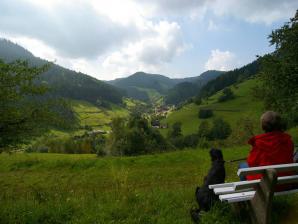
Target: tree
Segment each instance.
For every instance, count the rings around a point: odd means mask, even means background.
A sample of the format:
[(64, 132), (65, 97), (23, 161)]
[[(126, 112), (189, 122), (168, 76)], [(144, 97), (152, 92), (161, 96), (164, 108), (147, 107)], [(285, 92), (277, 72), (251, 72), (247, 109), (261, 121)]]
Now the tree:
[(213, 116), (213, 111), (210, 109), (200, 109), (198, 115), (199, 118), (201, 119), (205, 119), (209, 118)]
[(261, 69), (260, 78), (262, 82), (258, 89), (258, 96), (264, 100), (266, 109), (269, 109), (278, 111), (286, 115), (289, 120), (294, 121), (298, 124), (297, 110), (298, 112), (298, 9), (295, 16), (295, 17), (291, 19), (280, 28), (273, 31), (269, 37), (270, 44), (275, 46), (275, 52), (268, 54), (261, 58)]
[(220, 118), (218, 118), (213, 120), (213, 125), (210, 131), (210, 138), (215, 139), (226, 139), (231, 133), (231, 128), (229, 124), (222, 119)]
[(207, 121), (202, 121), (199, 126), (198, 130), (198, 134), (197, 132), (199, 138), (208, 138), (210, 133), (210, 129), (209, 124)]
[(182, 136), (181, 123), (182, 122), (175, 122), (172, 126), (172, 127), (169, 132), (168, 135), (169, 138), (174, 138)]
[(230, 88), (225, 88), (223, 91), (222, 95), (218, 98), (218, 102), (223, 102), (233, 99), (235, 96), (233, 92)]
[(0, 148), (8, 148), (16, 146), (17, 144), (25, 142), (33, 136), (41, 134), (41, 130), (45, 130), (45, 127), (51, 125), (59, 125), (63, 123), (65, 112), (70, 118), (75, 118), (75, 116), (69, 105), (63, 101), (57, 104), (57, 100), (53, 99), (42, 98), (48, 90), (47, 86), (37, 80), (41, 76), (39, 75), (48, 69), (49, 65), (45, 65), (39, 68), (35, 67), (30, 67), (26, 61), (17, 61), (7, 64), (0, 60)]
[(152, 153), (155, 152), (168, 150), (169, 146), (167, 142), (159, 132), (159, 131), (149, 126), (148, 121), (144, 117), (140, 116), (131, 115), (128, 120), (121, 118), (114, 118), (111, 125), (112, 131), (106, 143), (106, 147), (107, 151), (114, 155), (129, 155), (127, 156)]

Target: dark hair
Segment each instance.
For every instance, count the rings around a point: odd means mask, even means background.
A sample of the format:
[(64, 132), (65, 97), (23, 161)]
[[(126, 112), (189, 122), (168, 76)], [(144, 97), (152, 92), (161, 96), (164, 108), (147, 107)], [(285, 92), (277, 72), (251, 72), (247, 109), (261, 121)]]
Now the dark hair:
[(222, 160), (223, 162), (223, 155), (221, 150), (219, 149), (213, 148), (209, 151), (210, 157), (211, 155), (211, 160), (213, 161), (218, 160)]
[(283, 131), (286, 129), (286, 125), (283, 122), (281, 117), (279, 113), (272, 111), (266, 111), (261, 117), (261, 123), (262, 129), (266, 132), (279, 131)]

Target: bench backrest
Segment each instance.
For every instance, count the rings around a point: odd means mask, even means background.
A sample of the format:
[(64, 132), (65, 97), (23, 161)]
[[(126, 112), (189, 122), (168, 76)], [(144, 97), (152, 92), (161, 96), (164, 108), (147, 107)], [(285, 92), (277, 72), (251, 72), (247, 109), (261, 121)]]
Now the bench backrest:
[(292, 163), (288, 164), (275, 165), (265, 166), (255, 167), (245, 168), (239, 169), (237, 173), (239, 177), (240, 176), (243, 176), (255, 174), (264, 174), (265, 170), (271, 169), (275, 169), (277, 173), (282, 172), (294, 171), (298, 172), (298, 163)]

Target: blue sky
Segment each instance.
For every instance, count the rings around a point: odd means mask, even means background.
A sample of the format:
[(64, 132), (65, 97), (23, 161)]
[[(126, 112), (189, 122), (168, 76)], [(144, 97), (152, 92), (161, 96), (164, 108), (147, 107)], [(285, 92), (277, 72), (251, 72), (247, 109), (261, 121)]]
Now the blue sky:
[(269, 47), (268, 36), (272, 30), (278, 28), (292, 17), (298, 8), (298, 0), (135, 0), (31, 0), (0, 0), (0, 37), (6, 38), (24, 47), (37, 56), (57, 63), (65, 67), (88, 74), (102, 80), (108, 80), (126, 76), (138, 71), (162, 74), (172, 77), (183, 77), (196, 76), (209, 69), (228, 70), (244, 65), (254, 60), (256, 55), (262, 55), (272, 51), (274, 47)]

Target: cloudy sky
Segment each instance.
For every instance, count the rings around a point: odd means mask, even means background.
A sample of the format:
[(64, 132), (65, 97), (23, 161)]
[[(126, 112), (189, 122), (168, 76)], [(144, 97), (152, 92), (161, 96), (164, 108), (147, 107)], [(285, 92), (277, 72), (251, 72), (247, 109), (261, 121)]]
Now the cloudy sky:
[(221, 70), (228, 70), (241, 66), (254, 60), (256, 55), (261, 55), (274, 49), (269, 46), (267, 37), (271, 30), (279, 27), (293, 17), (298, 6), (298, 0), (0, 0), (0, 37), (7, 38), (31, 51), (35, 55), (57, 63), (65, 67), (86, 73), (99, 79), (106, 80), (123, 77), (138, 71), (163, 74), (172, 77), (179, 77), (196, 76), (206, 70), (214, 69)]

